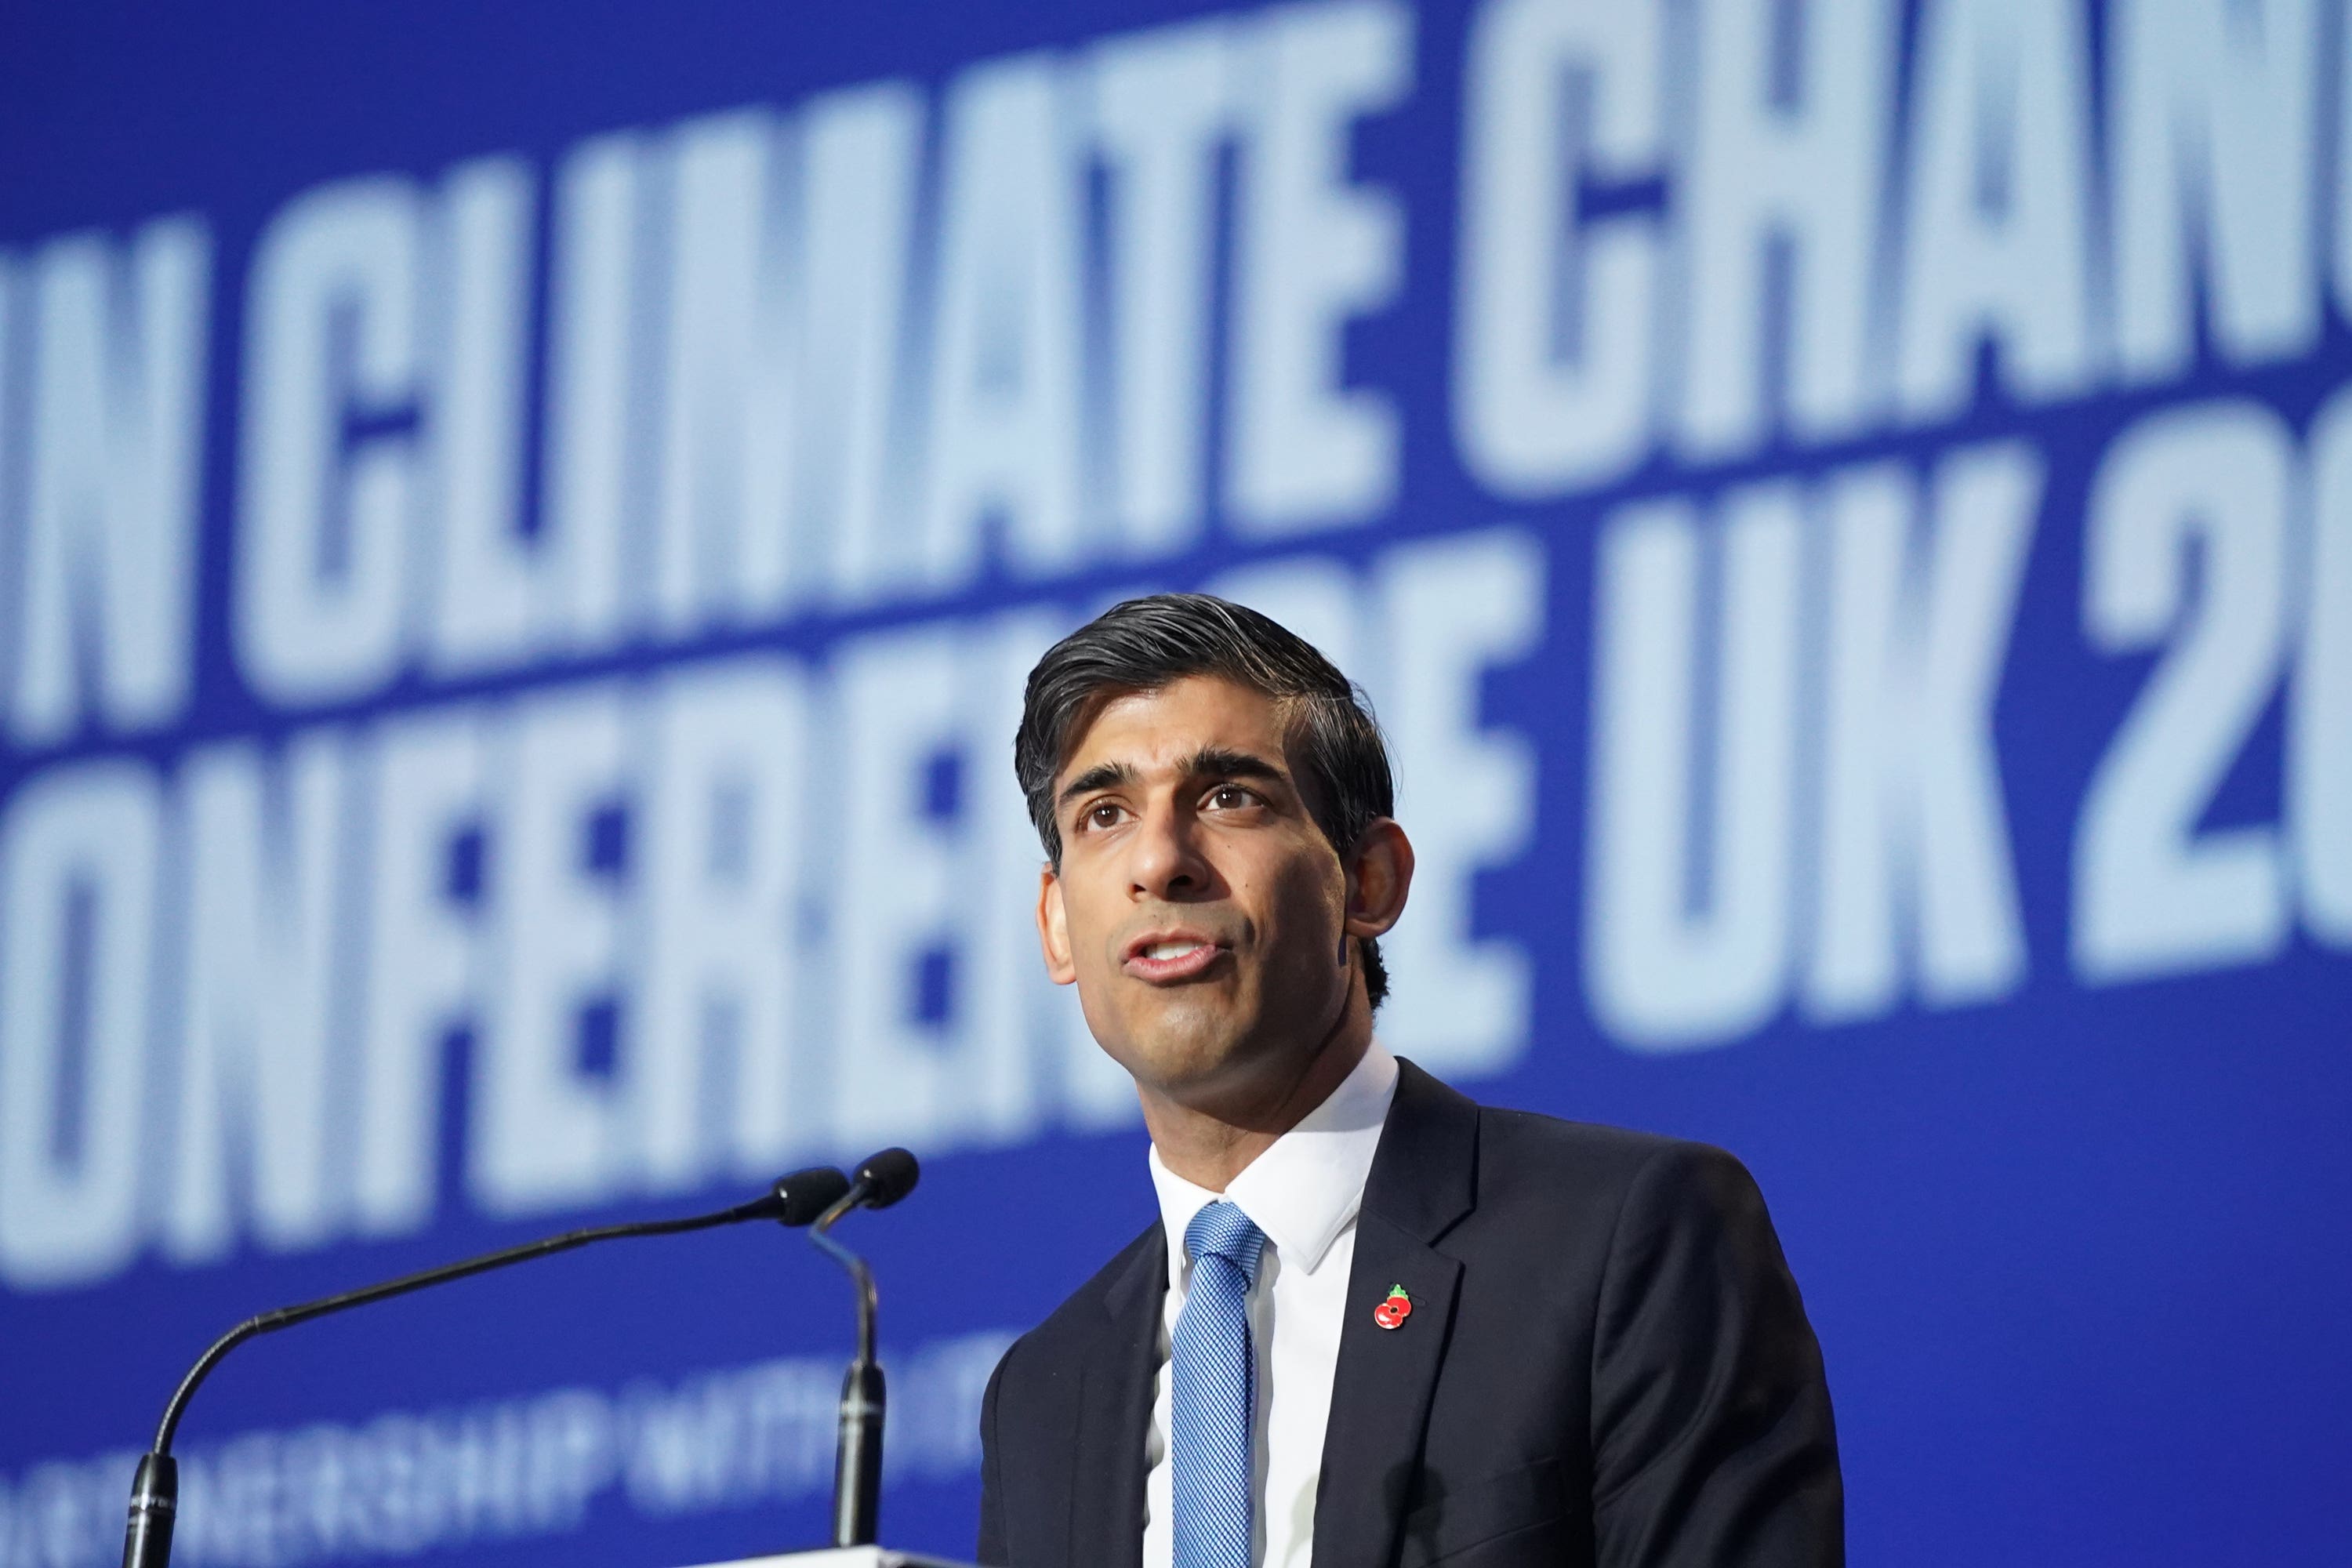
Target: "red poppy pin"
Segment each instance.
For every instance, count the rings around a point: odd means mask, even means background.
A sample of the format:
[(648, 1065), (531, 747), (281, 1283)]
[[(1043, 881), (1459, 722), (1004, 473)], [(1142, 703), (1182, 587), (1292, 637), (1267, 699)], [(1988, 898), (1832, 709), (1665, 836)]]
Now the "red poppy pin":
[(1390, 1294), (1374, 1309), (1373, 1319), (1377, 1325), (1384, 1330), (1394, 1330), (1402, 1326), (1412, 1311), (1412, 1302), (1402, 1285), (1392, 1285)]

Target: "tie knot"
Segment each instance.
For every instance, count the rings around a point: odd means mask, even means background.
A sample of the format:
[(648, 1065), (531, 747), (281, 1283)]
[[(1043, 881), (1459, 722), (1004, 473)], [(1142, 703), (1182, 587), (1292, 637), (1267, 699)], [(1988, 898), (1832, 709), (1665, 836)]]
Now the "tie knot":
[(1202, 1206), (1188, 1226), (1185, 1240), (1187, 1255), (1196, 1261), (1205, 1256), (1221, 1257), (1239, 1268), (1245, 1278), (1254, 1282), (1265, 1238), (1264, 1234), (1236, 1205), (1222, 1199)]

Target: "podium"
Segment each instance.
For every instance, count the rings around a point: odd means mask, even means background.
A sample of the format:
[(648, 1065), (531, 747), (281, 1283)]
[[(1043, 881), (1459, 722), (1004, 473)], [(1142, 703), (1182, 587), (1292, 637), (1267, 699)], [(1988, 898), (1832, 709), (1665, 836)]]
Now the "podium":
[(974, 1568), (971, 1565), (872, 1546), (826, 1548), (722, 1563), (702, 1565), (702, 1568)]

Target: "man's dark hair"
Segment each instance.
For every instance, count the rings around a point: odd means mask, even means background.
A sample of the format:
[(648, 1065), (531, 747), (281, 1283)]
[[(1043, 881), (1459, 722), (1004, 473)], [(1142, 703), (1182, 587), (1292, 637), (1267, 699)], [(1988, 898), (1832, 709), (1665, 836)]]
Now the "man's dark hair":
[[(1315, 647), (1256, 610), (1202, 594), (1164, 594), (1124, 601), (1064, 638), (1044, 655), (1029, 675), (1013, 752), (1016, 774), (1048, 858), (1058, 868), (1062, 848), (1053, 786), (1072, 746), (1104, 705), (1120, 696), (1154, 691), (1188, 677), (1217, 677), (1265, 694), (1285, 707), (1289, 744), (1307, 808), (1322, 834), (1344, 858), (1376, 819), (1393, 815), (1393, 778), (1382, 738), (1363, 694)], [(1388, 979), (1374, 940), (1360, 942), (1369, 1001), (1376, 1008), (1385, 996)]]

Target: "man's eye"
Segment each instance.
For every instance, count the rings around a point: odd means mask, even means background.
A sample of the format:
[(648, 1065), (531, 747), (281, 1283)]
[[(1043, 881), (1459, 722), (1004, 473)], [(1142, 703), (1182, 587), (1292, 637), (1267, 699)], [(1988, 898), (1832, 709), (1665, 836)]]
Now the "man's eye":
[(1211, 793), (1211, 805), (1223, 809), (1236, 809), (1255, 804), (1255, 797), (1253, 793), (1242, 786), (1229, 784), (1218, 786)]
[(1087, 826), (1100, 828), (1115, 826), (1120, 810), (1116, 805), (1108, 803), (1099, 803), (1087, 809), (1083, 818)]

